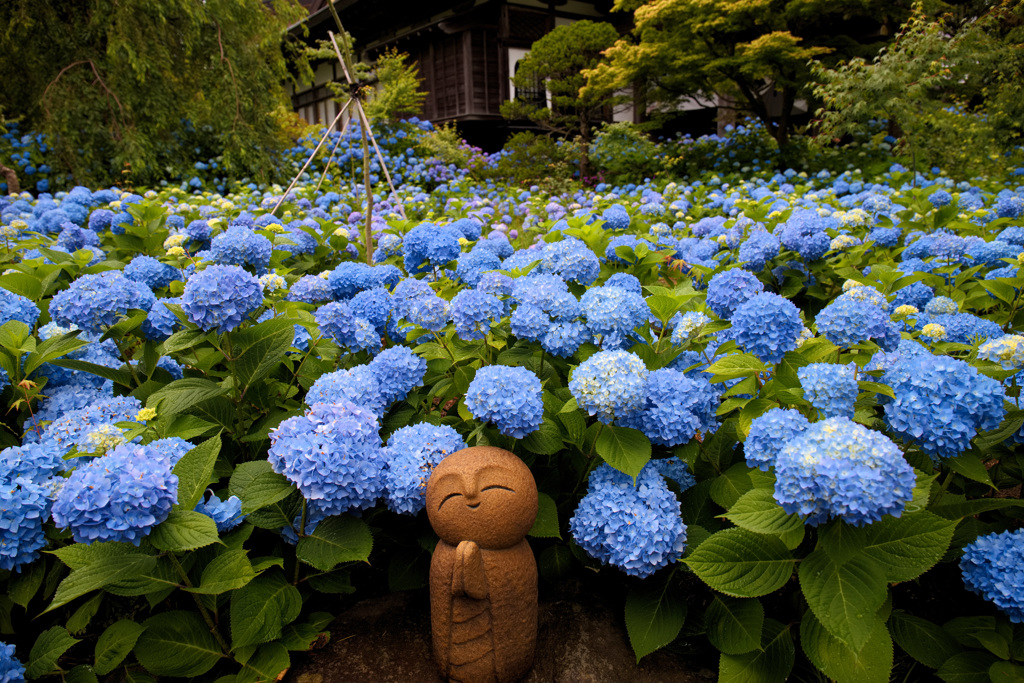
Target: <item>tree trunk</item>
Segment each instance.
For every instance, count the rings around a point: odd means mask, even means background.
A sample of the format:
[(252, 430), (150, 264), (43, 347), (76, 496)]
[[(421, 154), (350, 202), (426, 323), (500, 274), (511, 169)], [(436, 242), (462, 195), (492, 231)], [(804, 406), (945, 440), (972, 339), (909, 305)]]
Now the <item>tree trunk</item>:
[(0, 165), (0, 176), (2, 176), (7, 184), (7, 192), (10, 194), (15, 194), (20, 192), (20, 185), (15, 171), (5, 166)]
[(720, 93), (717, 96), (717, 112), (716, 116), (717, 132), (718, 136), (726, 136), (726, 126), (735, 126), (737, 117), (735, 98), (730, 95)]
[(782, 107), (780, 115), (778, 130), (775, 137), (780, 149), (780, 154), (784, 155), (785, 149), (789, 142), (791, 122), (791, 115), (795, 100), (796, 90), (791, 86), (784, 86), (782, 90)]
[(589, 151), (590, 131), (589, 120), (584, 115), (580, 122), (580, 183), (584, 182), (589, 175)]

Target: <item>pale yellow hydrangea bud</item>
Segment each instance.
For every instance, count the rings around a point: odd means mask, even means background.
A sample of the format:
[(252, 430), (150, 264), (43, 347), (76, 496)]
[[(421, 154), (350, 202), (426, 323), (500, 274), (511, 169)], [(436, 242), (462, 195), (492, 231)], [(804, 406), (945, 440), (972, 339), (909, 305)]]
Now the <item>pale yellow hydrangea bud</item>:
[(939, 341), (945, 338), (946, 334), (946, 330), (942, 325), (934, 323), (929, 323), (923, 327), (921, 335), (933, 341)]
[(163, 244), (164, 249), (170, 249), (174, 247), (182, 247), (188, 239), (187, 235), (181, 234), (174, 234), (166, 238)]
[(139, 410), (135, 417), (135, 422), (144, 422), (155, 419), (157, 415), (157, 411), (152, 408), (144, 408)]
[(797, 347), (801, 347), (804, 343), (814, 337), (813, 333), (805, 326), (801, 331), (796, 341)]
[(121, 444), (125, 443), (124, 435), (119, 428), (111, 424), (105, 424), (92, 431), (88, 432), (85, 438), (83, 447), (88, 453), (101, 454), (109, 451)]
[(851, 279), (847, 279), (844, 283), (842, 287), (843, 292), (847, 292), (854, 288), (859, 287), (865, 287), (864, 283)]
[(919, 314), (919, 309), (913, 305), (905, 304), (897, 307), (894, 312), (894, 315), (898, 317), (902, 317)]

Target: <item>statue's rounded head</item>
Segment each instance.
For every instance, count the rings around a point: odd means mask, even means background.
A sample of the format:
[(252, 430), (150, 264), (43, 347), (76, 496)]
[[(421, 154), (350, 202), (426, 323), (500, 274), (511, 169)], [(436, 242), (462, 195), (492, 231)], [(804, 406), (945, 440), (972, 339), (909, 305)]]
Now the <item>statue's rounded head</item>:
[(528, 467), (511, 452), (493, 447), (471, 447), (453, 453), (442, 460), (433, 470), (426, 488), (426, 507), (431, 525), (443, 541), (454, 546), (463, 541), (473, 541), (484, 549), (499, 549), (511, 547), (523, 539), (533, 526), (538, 510), (538, 495), (535, 481)]

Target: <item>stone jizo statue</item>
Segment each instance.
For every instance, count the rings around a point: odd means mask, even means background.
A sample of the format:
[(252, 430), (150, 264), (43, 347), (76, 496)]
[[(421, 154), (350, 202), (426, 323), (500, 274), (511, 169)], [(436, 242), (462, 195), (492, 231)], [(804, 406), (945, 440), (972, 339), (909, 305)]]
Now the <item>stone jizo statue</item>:
[(444, 677), (461, 683), (508, 682), (519, 680), (532, 666), (537, 634), (537, 566), (525, 537), (534, 524), (538, 509), (538, 497), (535, 481), (528, 467), (514, 454), (495, 447), (471, 447), (449, 455), (433, 470), (426, 489), (426, 505), (431, 525), (440, 538), (433, 554), (430, 572), (431, 618), (435, 658)]

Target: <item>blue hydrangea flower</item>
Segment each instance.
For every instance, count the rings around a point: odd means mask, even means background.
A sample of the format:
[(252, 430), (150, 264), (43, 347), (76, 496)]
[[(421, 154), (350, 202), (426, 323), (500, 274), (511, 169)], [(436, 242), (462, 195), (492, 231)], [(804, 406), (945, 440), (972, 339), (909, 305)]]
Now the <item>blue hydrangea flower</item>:
[(477, 290), (496, 296), (507, 296), (511, 295), (514, 282), (512, 278), (502, 273), (494, 272), (489, 272), (482, 275), (476, 286)]
[(748, 466), (765, 471), (774, 466), (779, 453), (788, 442), (806, 430), (811, 423), (798, 411), (791, 409), (774, 408), (753, 419), (744, 447), (744, 454)]
[(371, 412), (347, 401), (335, 404), (319, 403), (314, 405), (303, 415), (287, 419), (270, 433), (271, 445), (267, 457), (274, 470), (296, 485), (318, 514), (331, 515), (372, 507), (383, 492), (383, 474), (385, 463), (382, 453), (377, 417)]
[(142, 331), (148, 339), (162, 341), (178, 330), (182, 328), (182, 324), (176, 315), (165, 304), (181, 304), (181, 297), (173, 297), (175, 298), (157, 299), (152, 305), (142, 326)]
[(334, 294), (334, 298), (341, 299), (348, 299), (361, 291), (382, 285), (381, 275), (375, 268), (364, 263), (346, 261), (341, 263), (328, 274), (328, 282)]
[(424, 509), (426, 485), (432, 471), (447, 455), (465, 448), (465, 442), (456, 430), (446, 425), (435, 426), (427, 422), (400, 428), (392, 434), (384, 451), (387, 467), (384, 472), (385, 486), (385, 499), (389, 508), (396, 513), (414, 515)]
[(1024, 368), (1024, 336), (1018, 335), (1005, 335), (981, 345), (978, 350), (978, 357), (987, 360), (1001, 364), (1004, 369), (1011, 370), (1019, 370)]
[(674, 481), (678, 485), (680, 492), (684, 492), (696, 484), (696, 479), (690, 471), (688, 465), (683, 461), (675, 457), (659, 459), (652, 459), (649, 464), (656, 469), (666, 480)]
[(888, 313), (881, 307), (870, 302), (855, 298), (850, 291), (837, 297), (819, 313), (815, 321), (818, 332), (824, 334), (828, 340), (840, 347), (849, 347), (869, 339), (874, 340), (884, 348), (893, 343), (898, 344), (899, 334), (889, 319)]
[(73, 223), (66, 223), (61, 226), (62, 229), (55, 242), (55, 246), (70, 253), (72, 253), (80, 249), (90, 247), (99, 247), (100, 244), (99, 237), (93, 230), (88, 229), (84, 229)]
[(638, 411), (623, 416), (620, 420), (621, 425), (641, 430), (653, 443), (665, 446), (674, 446), (688, 443), (697, 433), (714, 431), (717, 425), (716, 413), (719, 397), (718, 391), (703, 377), (691, 378), (676, 370), (663, 368), (652, 372), (648, 375), (645, 400)]
[(710, 318), (702, 312), (696, 311), (691, 311), (684, 314), (678, 313), (668, 322), (672, 329), (671, 340), (672, 344), (681, 346), (687, 344), (689, 340), (699, 335), (701, 330), (706, 324), (710, 322)]
[(740, 246), (738, 256), (739, 261), (743, 263), (743, 269), (756, 273), (762, 271), (768, 262), (779, 254), (781, 247), (778, 237), (764, 230), (754, 230)]
[(295, 255), (304, 254), (313, 254), (318, 244), (317, 239), (298, 226), (305, 225), (311, 227), (302, 221), (295, 221), (290, 224), (288, 231), (282, 235), (283, 239), (278, 241), (278, 247), (282, 250), (287, 251)]
[(862, 526), (879, 520), (886, 514), (900, 516), (907, 502), (911, 499), (915, 480), (913, 468), (907, 463), (896, 444), (879, 432), (871, 430), (844, 417), (834, 417), (812, 424), (787, 442), (778, 453), (775, 464), (776, 479), (775, 498), (787, 513), (801, 515), (813, 527), (833, 517), (840, 517), (853, 526)]
[(1024, 529), (981, 536), (965, 547), (959, 564), (965, 586), (970, 590), (996, 605), (1013, 623), (1024, 623)]
[(247, 319), (249, 315), (263, 304), (263, 291), (258, 279), (237, 265), (214, 265), (192, 275), (186, 282), (180, 305), (190, 321), (204, 331), (217, 330), (221, 332), (231, 331)]
[(487, 238), (478, 242), (478, 246), (493, 251), (500, 259), (505, 259), (511, 256), (515, 251), (508, 238), (503, 232), (495, 231), (489, 234)]
[(315, 313), (314, 317), (324, 336), (334, 340), (339, 346), (346, 347), (356, 346), (357, 318), (347, 302), (331, 302), (320, 307)]
[(38, 485), (42, 485), (51, 480), (54, 475), (64, 471), (68, 463), (64, 460), (60, 451), (51, 444), (27, 443), (20, 446), (9, 447), (0, 452), (0, 480), (12, 482), (19, 480), (24, 480)]
[(1003, 404), (1004, 391), (997, 381), (978, 373), (977, 369), (958, 359), (922, 353), (900, 357), (883, 375), (882, 382), (892, 387), (896, 398), (885, 405), (885, 419), (891, 430), (903, 439), (917, 444), (932, 457), (954, 457), (970, 447), (970, 441), (978, 432), (994, 429), (1000, 424), (1005, 412)]
[(958, 313), (958, 306), (956, 302), (950, 298), (943, 296), (936, 296), (927, 303), (924, 308), (925, 313), (932, 317), (940, 315), (953, 315)]
[(538, 268), (538, 272), (556, 275), (566, 281), (574, 281), (584, 286), (590, 286), (597, 278), (600, 272), (600, 262), (596, 254), (582, 241), (573, 237), (566, 237), (559, 241), (546, 244), (540, 253), (541, 263)]
[(114, 324), (131, 309), (149, 310), (155, 301), (155, 297), (146, 285), (127, 279), (121, 271), (106, 271), (101, 273), (84, 275), (73, 281), (68, 288), (54, 296), (50, 304), (50, 314), (57, 323), (63, 325), (74, 325), (83, 330), (99, 335), (108, 327)]
[[(502, 269), (508, 271), (527, 269), (532, 263), (541, 261), (541, 249), (535, 246), (528, 249), (517, 250), (502, 261)], [(484, 241), (480, 244), (485, 246), (488, 241)]]
[(575, 354), (582, 344), (590, 341), (591, 337), (588, 329), (583, 323), (576, 321), (554, 321), (540, 339), (542, 348), (546, 352), (562, 358), (567, 358)]
[(502, 434), (518, 439), (523, 438), (539, 428), (543, 417), (543, 408), (541, 384), (538, 376), (526, 368), (492, 365), (479, 369), (468, 387), (465, 398), (466, 407), (476, 419), (494, 424)]
[(1018, 226), (1010, 226), (1000, 232), (998, 238), (1001, 241), (1017, 245), (1019, 247), (1024, 246), (1024, 227)]
[(424, 297), (437, 296), (428, 282), (411, 277), (407, 277), (399, 282), (392, 291), (392, 295), (395, 306), (396, 314), (401, 317), (407, 317), (412, 306), (415, 301)]
[(681, 515), (681, 506), (655, 465), (648, 463), (634, 482), (630, 477), (603, 464), (590, 475), (589, 488), (569, 522), (570, 531), (574, 539), (589, 556), (616, 567), (629, 575), (644, 578), (678, 560), (685, 548), (686, 528)]
[(510, 330), (515, 336), (528, 341), (537, 341), (546, 334), (552, 323), (551, 319), (540, 307), (530, 304), (522, 304), (517, 306), (510, 319)]
[(311, 406), (317, 403), (333, 403), (350, 402), (368, 410), (378, 417), (382, 416), (387, 403), (381, 393), (377, 377), (367, 365), (360, 365), (349, 370), (341, 369), (320, 376), (309, 389), (305, 398), (306, 404)]
[(764, 285), (753, 274), (745, 270), (736, 268), (716, 274), (708, 283), (706, 302), (708, 307), (720, 318), (724, 320), (730, 319), (738, 306), (753, 297), (764, 291)]
[(937, 315), (927, 319), (919, 319), (917, 323), (920, 328), (929, 323), (940, 324), (946, 333), (945, 340), (950, 342), (973, 345), (986, 340), (1003, 336), (1003, 331), (997, 323), (969, 313), (959, 313), (952, 315)]
[(798, 310), (789, 300), (774, 293), (763, 293), (755, 296), (740, 305), (733, 314), (731, 335), (739, 347), (756, 356), (764, 362), (779, 363), (787, 352), (794, 350), (797, 346), (797, 341), (803, 329)]
[(449, 302), (431, 293), (431, 295), (417, 298), (408, 303), (408, 319), (418, 326), (435, 332), (444, 328), (450, 320), (450, 307)]
[(24, 683), (25, 668), (15, 656), (15, 646), (2, 643), (0, 643), (0, 683)]
[(81, 382), (76, 379), (66, 384), (45, 388), (44, 393), (45, 398), (40, 403), (34, 414), (24, 425), (25, 434), (24, 443), (37, 442), (43, 431), (43, 424), (61, 418), (65, 413), (85, 408), (97, 401), (112, 398), (112, 382), (108, 381), (104, 383)]
[(579, 406), (606, 424), (611, 424), (618, 418), (631, 414), (641, 409), (646, 399), (646, 386), (649, 372), (640, 357), (625, 351), (602, 351), (592, 355), (572, 372), (569, 387)]
[(642, 297), (619, 287), (610, 287), (606, 286), (588, 289), (580, 299), (580, 307), (588, 329), (595, 338), (599, 337), (603, 348), (614, 349), (626, 346), (629, 338), (635, 328), (646, 325), (651, 315), (650, 308)]
[(242, 501), (236, 496), (231, 496), (222, 501), (217, 495), (210, 493), (209, 500), (200, 500), (196, 506), (195, 510), (210, 517), (216, 524), (218, 533), (224, 533), (232, 530), (244, 521), (246, 515), (242, 514)]
[(988, 267), (1000, 267), (1006, 265), (1001, 259), (1007, 258), (1015, 259), (1020, 252), (1020, 247), (1001, 240), (995, 240), (987, 242), (983, 241), (972, 244), (965, 253), (973, 260), (972, 265), (982, 264)]
[(62, 454), (67, 453), (84, 434), (103, 424), (111, 424), (121, 421), (132, 421), (142, 406), (140, 400), (130, 396), (121, 396), (102, 399), (82, 409), (68, 412), (62, 415), (45, 428), (41, 437), (41, 442), (58, 448)]
[(615, 273), (605, 282), (604, 287), (618, 287), (639, 296), (643, 296), (642, 288), (639, 280), (634, 275), (627, 273)]
[(351, 298), (348, 303), (354, 315), (365, 320), (371, 324), (376, 331), (378, 336), (384, 336), (388, 320), (394, 309), (392, 295), (383, 287), (375, 287), (361, 291)]
[(931, 194), (928, 198), (933, 207), (938, 208), (948, 205), (952, 200), (950, 193), (944, 190), (938, 190)]
[(923, 310), (927, 303), (934, 298), (934, 290), (930, 287), (920, 282), (915, 282), (899, 290), (895, 293), (892, 305), (893, 309), (903, 305), (911, 305), (920, 310)]
[(552, 306), (552, 302), (556, 296), (568, 292), (567, 284), (556, 275), (533, 273), (513, 280), (511, 295), (513, 300), (520, 304), (529, 304), (548, 311)]
[(491, 250), (478, 246), (469, 252), (458, 257), (455, 274), (455, 278), (459, 281), (475, 287), (485, 273), (489, 271), (500, 270), (502, 266), (500, 258)]
[(0, 570), (20, 571), (23, 566), (38, 559), (40, 555), (40, 551), (47, 543), (43, 529), (43, 524), (49, 516), (51, 503), (47, 494), (53, 487), (25, 478), (14, 478), (0, 477)]
[(96, 233), (100, 233), (110, 228), (111, 222), (115, 215), (113, 212), (107, 209), (98, 209), (89, 214), (88, 227)]
[(177, 464), (182, 457), (194, 448), (192, 444), (179, 437), (164, 437), (166, 438), (157, 439), (146, 445), (150, 450), (158, 450), (168, 458), (172, 468)]
[(1011, 195), (998, 198), (992, 209), (998, 218), (1006, 218), (1015, 219), (1024, 214), (1024, 198)]
[(151, 289), (157, 289), (168, 286), (172, 281), (180, 279), (181, 275), (177, 269), (150, 256), (139, 255), (126, 265), (123, 272), (126, 278), (146, 285)]
[(193, 246), (198, 249), (205, 248), (208, 246), (212, 233), (212, 229), (206, 220), (193, 220), (184, 228), (183, 232), (194, 245)]
[(328, 280), (314, 275), (303, 275), (289, 289), (287, 300), (314, 304), (329, 301), (335, 297)]
[(421, 223), (407, 233), (403, 242), (404, 261), (407, 272), (414, 274), (428, 270), (431, 266), (436, 267), (443, 266), (456, 259), (461, 251), (459, 240), (462, 235), (459, 231), (448, 226), (439, 227), (430, 223)]
[(808, 209), (795, 209), (787, 221), (776, 228), (777, 233), (783, 246), (788, 249), (798, 252), (805, 263), (821, 259), (829, 251), (831, 239), (825, 230), (830, 227), (837, 227), (834, 219), (819, 216), (816, 211)]
[(479, 239), (481, 235), (482, 223), (474, 218), (462, 218), (451, 223), (448, 227), (459, 232), (465, 238), (471, 241), (475, 241)]
[(67, 480), (58, 494), (52, 510), (53, 518), (58, 527), (70, 529), (76, 542), (111, 541), (130, 542), (136, 545), (169, 515), (172, 506), (177, 500), (178, 478), (173, 474), (169, 449), (151, 445), (122, 444), (109, 453), (77, 468)]
[(421, 386), (426, 372), (427, 365), (425, 360), (417, 355), (408, 347), (400, 346), (395, 346), (384, 350), (367, 365), (378, 382), (378, 387), (386, 405), (390, 405), (396, 401), (403, 400), (414, 387)]
[(257, 272), (263, 272), (269, 264), (273, 249), (272, 243), (265, 237), (254, 232), (248, 228), (240, 225), (232, 225), (224, 232), (213, 238), (210, 249), (212, 261), (218, 264), (240, 266), (249, 266)]
[(854, 373), (854, 368), (849, 365), (843, 365), (823, 363), (814, 363), (797, 369), (797, 374), (804, 391), (804, 397), (818, 410), (822, 417), (847, 417), (852, 419), (854, 415), (854, 404), (859, 392), (859, 386)]
[(903, 232), (898, 228), (894, 228), (875, 227), (869, 233), (867, 237), (868, 241), (874, 242), (877, 246), (890, 248), (898, 246)]
[(375, 263), (379, 263), (392, 256), (401, 254), (402, 250), (402, 238), (397, 235), (389, 233), (379, 235), (378, 239), (377, 246), (373, 253), (372, 258)]
[(624, 230), (629, 227), (631, 220), (630, 216), (626, 208), (621, 205), (612, 205), (605, 209), (601, 214), (601, 218), (604, 222), (604, 228), (610, 230)]
[(503, 316), (504, 310), (504, 305), (498, 298), (474, 289), (460, 291), (452, 300), (450, 307), (451, 315), (457, 336), (464, 340), (477, 340), (486, 338), (492, 324)]

